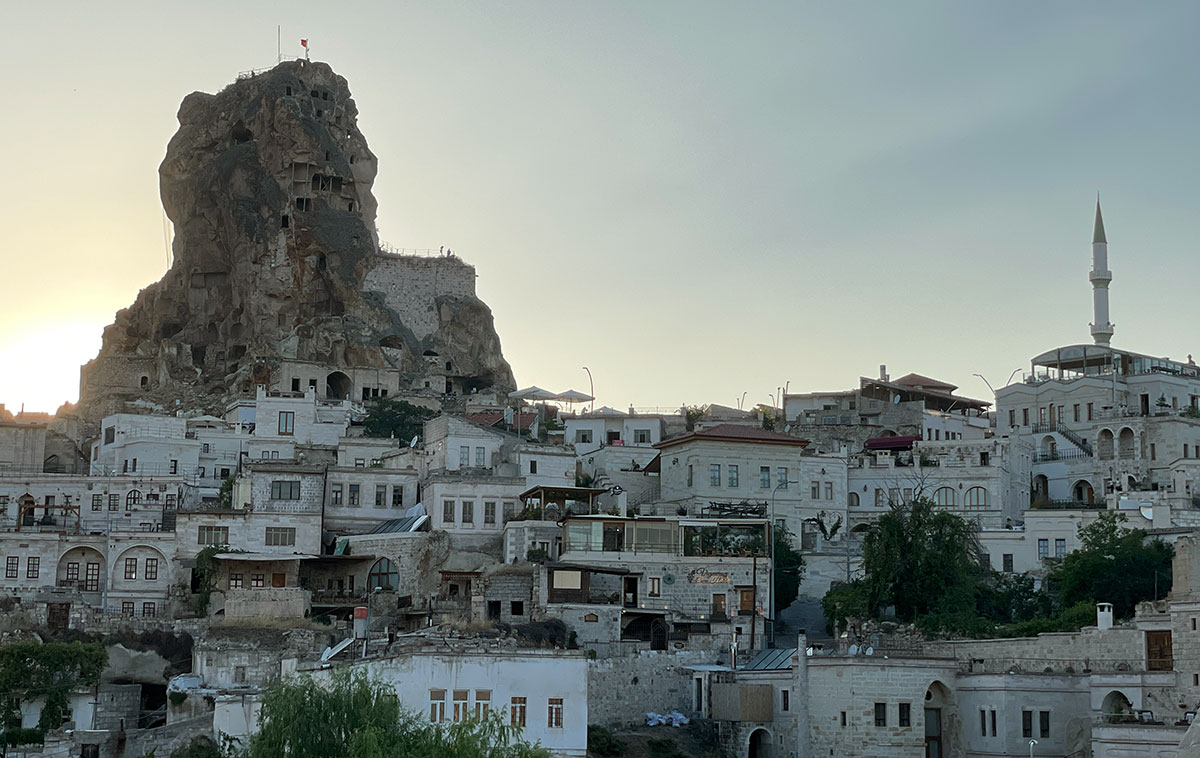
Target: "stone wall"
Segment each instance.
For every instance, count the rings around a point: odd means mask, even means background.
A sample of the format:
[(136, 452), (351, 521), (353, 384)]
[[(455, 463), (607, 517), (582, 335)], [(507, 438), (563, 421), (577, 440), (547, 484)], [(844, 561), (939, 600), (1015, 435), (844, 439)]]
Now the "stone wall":
[(644, 723), (646, 711), (663, 713), (676, 709), (689, 716), (694, 715), (692, 691), (692, 673), (686, 666), (713, 663), (712, 653), (688, 650), (671, 652), (642, 651), (634, 655), (618, 658), (591, 660), (588, 664), (588, 705), (591, 724), (625, 724)]
[(389, 308), (399, 314), (405, 324), (420, 340), (436, 332), (440, 324), (436, 301), (441, 297), (475, 298), (475, 268), (454, 257), (426, 257), (384, 254), (373, 257), (373, 266), (363, 281), (363, 290), (380, 292)]

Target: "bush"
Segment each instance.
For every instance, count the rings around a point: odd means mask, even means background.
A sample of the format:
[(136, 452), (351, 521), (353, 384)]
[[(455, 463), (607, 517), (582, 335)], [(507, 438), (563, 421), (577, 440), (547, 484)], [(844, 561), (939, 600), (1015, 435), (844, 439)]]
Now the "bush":
[(647, 741), (647, 745), (651, 758), (690, 758), (687, 754), (681, 751), (676, 745), (673, 739), (669, 738), (652, 738)]
[(605, 727), (598, 725), (588, 725), (587, 744), (588, 752), (605, 758), (624, 755), (627, 747), (626, 743), (615, 736), (612, 731)]

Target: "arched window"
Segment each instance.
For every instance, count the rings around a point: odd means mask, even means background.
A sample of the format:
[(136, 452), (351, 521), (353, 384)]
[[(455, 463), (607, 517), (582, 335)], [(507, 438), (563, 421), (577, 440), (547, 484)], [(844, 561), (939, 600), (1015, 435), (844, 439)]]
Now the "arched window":
[(859, 506), (859, 497), (858, 493), (851, 491), (848, 498), (848, 505), (851, 507), (855, 507)]
[(934, 494), (934, 500), (937, 506), (952, 507), (956, 505), (956, 491), (947, 485), (936, 490)]
[(129, 491), (126, 498), (126, 509), (128, 510), (137, 505), (141, 502), (142, 494), (139, 490), (134, 489)]
[(989, 505), (989, 497), (988, 490), (982, 487), (976, 487), (969, 488), (965, 494), (964, 503), (965, 507), (985, 507)]
[(380, 558), (371, 568), (368, 578), (368, 590), (377, 589), (384, 589), (395, 590), (398, 586), (398, 572), (394, 563), (386, 558)]
[(1109, 460), (1113, 458), (1114, 454), (1114, 436), (1112, 431), (1108, 429), (1101, 429), (1097, 438), (1097, 447), (1098, 457), (1103, 460)]

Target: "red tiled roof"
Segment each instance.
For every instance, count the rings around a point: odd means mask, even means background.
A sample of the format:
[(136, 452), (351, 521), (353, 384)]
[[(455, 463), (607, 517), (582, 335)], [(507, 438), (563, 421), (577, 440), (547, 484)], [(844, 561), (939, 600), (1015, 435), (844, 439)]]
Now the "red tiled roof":
[(681, 436), (664, 440), (654, 447), (663, 448), (676, 445), (693, 439), (790, 445), (802, 447), (808, 445), (810, 441), (803, 439), (770, 431), (754, 426), (731, 424), (723, 424), (689, 433)]
[(892, 436), (867, 439), (865, 445), (866, 449), (871, 450), (889, 450), (910, 449), (914, 443), (922, 440), (921, 435), (907, 435), (903, 436)]

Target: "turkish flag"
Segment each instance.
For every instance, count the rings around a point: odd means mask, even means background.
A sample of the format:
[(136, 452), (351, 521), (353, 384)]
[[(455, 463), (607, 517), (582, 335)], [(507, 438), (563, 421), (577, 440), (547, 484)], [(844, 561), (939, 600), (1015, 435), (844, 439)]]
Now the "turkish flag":
[(303, 47), (307, 48), (307, 39), (302, 39), (301, 38), (300, 43)]

